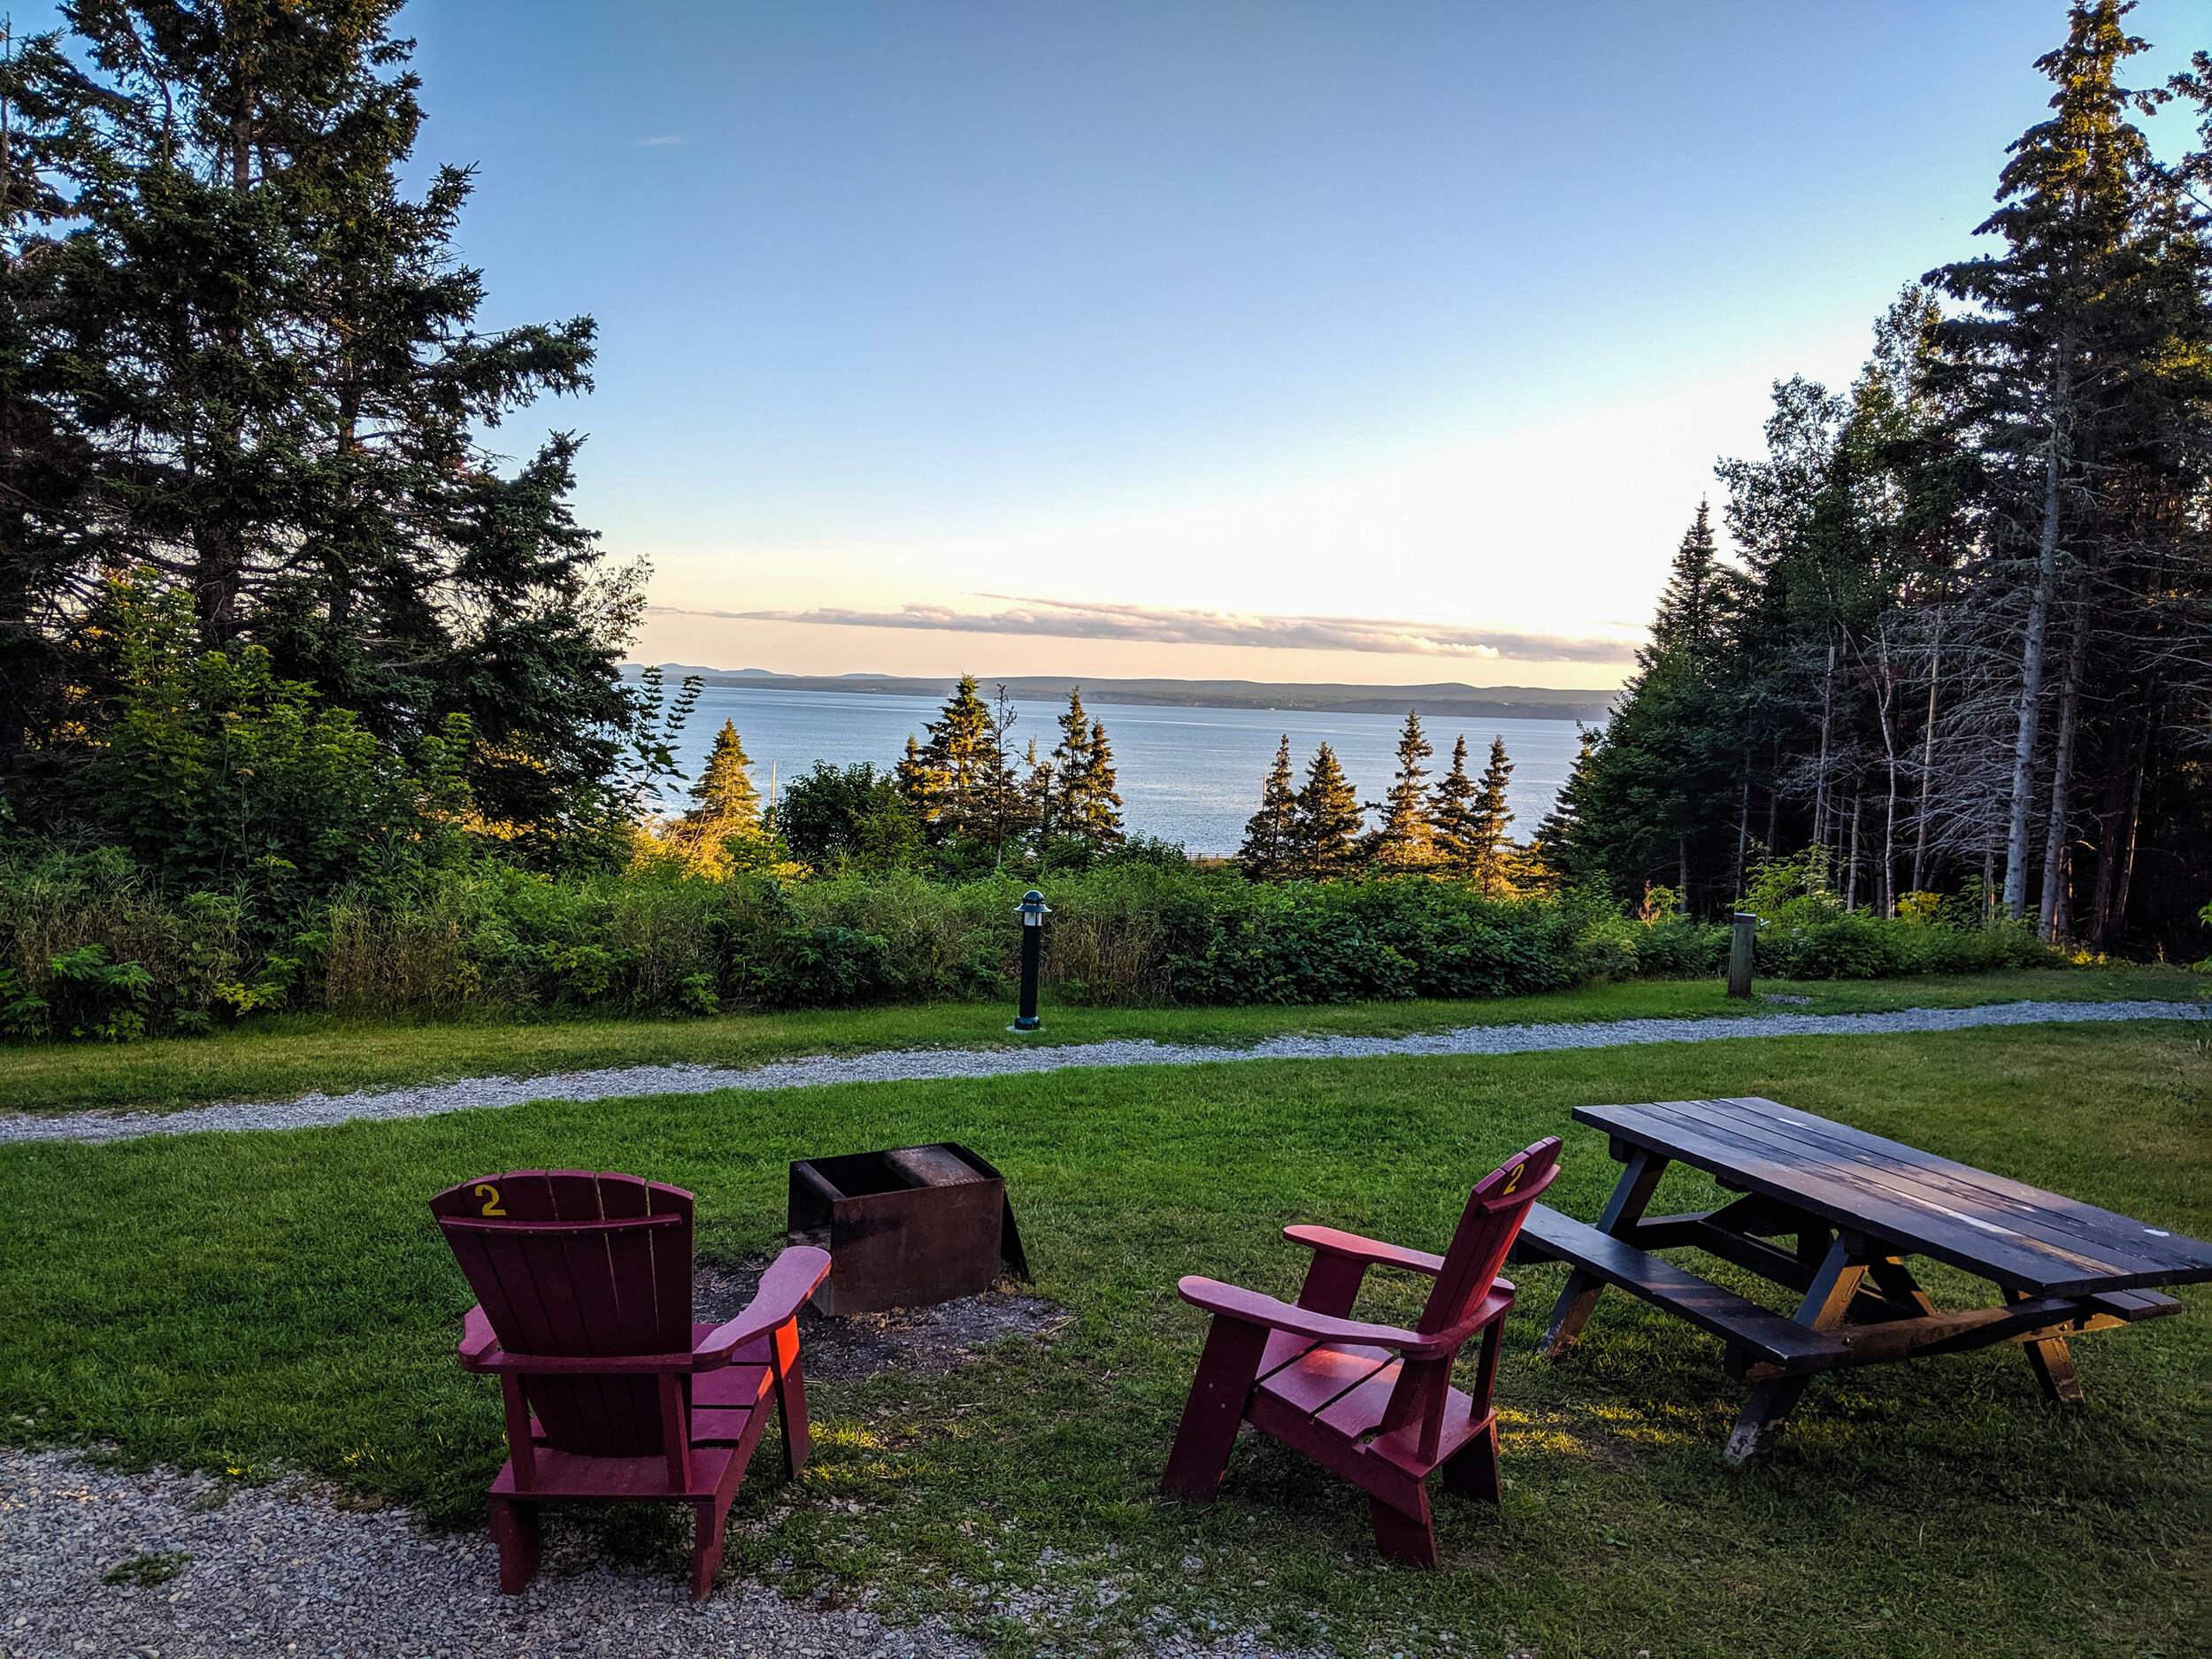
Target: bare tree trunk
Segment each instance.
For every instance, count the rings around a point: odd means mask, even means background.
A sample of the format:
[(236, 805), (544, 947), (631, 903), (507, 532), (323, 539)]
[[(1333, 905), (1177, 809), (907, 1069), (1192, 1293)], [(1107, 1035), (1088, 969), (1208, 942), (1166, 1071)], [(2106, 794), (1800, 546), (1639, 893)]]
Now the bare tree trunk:
[(2122, 859), (2131, 849), (2150, 734), (2151, 717), (2146, 709), (2124, 753), (2116, 756), (2108, 786), (2105, 808), (2100, 815), (2102, 829), (2089, 935), (2090, 942), (2101, 950), (2118, 933), (2120, 918), (2114, 903)]
[(2032, 763), (2039, 733), (2039, 706), (2047, 617), (2056, 578), (2060, 520), (2061, 456), (2070, 391), (2069, 371), (2071, 339), (2062, 335), (2056, 365), (2047, 449), (2038, 570), (2024, 640), (2019, 709), (2011, 787), (2004, 899), (2009, 916), (2018, 919), (2024, 907), (2032, 800)]
[(1690, 872), (1686, 837), (1678, 837), (1678, 895), (1680, 905), (1686, 915), (1690, 910)]
[(2154, 719), (2154, 711), (2147, 710), (2145, 736), (2138, 759), (2124, 832), (2121, 839), (2120, 856), (2110, 914), (2110, 930), (2116, 936), (2124, 933), (2126, 907), (2139, 829), (2141, 800)]
[(1874, 896), (1880, 915), (1886, 918), (1894, 915), (1894, 848), (1898, 790), (1898, 760), (1893, 726), (1895, 691), (1886, 652), (1886, 630), (1878, 632), (1878, 719), (1884, 745), (1886, 766), (1886, 787), (1879, 879), (1875, 885)]
[(1846, 899), (1846, 910), (1855, 910), (1860, 866), (1860, 834), (1861, 797), (1855, 793), (1852, 798), (1849, 825), (1849, 846)]
[(1937, 725), (1937, 707), (1941, 661), (1940, 654), (1942, 615), (1939, 610), (1931, 664), (1931, 673), (1924, 741), (1923, 771), (1917, 815), (1916, 836), (1911, 887), (1916, 893), (1926, 890), (1926, 860), (1932, 776), (1932, 753)]
[(1815, 843), (1824, 845), (1829, 829), (1828, 787), (1827, 779), (1832, 708), (1832, 695), (1836, 649), (1832, 636), (1828, 646), (1826, 667), (1824, 676), (1821, 725), (1816, 771), (1815, 812), (1812, 838)]
[(1747, 855), (1750, 757), (1747, 754), (1740, 793), (1738, 831), (1733, 884), (1735, 898), (1740, 900), (1744, 891)]
[(2039, 933), (2046, 941), (2062, 941), (2067, 933), (2065, 880), (2070, 841), (2070, 829), (2071, 772), (2078, 730), (2079, 689), (2085, 666), (2089, 621), (2085, 614), (2077, 618), (2070, 647), (2061, 694), (2060, 727), (2054, 765)]

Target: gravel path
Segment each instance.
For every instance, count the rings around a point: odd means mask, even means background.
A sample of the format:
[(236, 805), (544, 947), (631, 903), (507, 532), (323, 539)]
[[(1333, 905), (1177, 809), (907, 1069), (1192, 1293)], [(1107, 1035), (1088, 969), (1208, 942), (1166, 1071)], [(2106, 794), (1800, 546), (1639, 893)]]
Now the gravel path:
[(223, 1104), (166, 1113), (83, 1113), (0, 1118), (0, 1143), (48, 1139), (96, 1142), (202, 1131), (277, 1130), (333, 1125), (354, 1119), (395, 1119), (551, 1100), (586, 1102), (620, 1097), (1032, 1074), (1071, 1067), (1120, 1067), (1263, 1060), (1501, 1055), (1652, 1043), (1715, 1041), (1750, 1037), (1855, 1036), (2059, 1022), (2212, 1018), (2212, 1004), (2162, 1001), (2036, 1002), (1839, 1015), (1771, 1014), (1744, 1018), (1634, 1019), (1617, 1022), (1469, 1027), (1397, 1038), (1282, 1036), (1245, 1048), (1164, 1044), (1145, 1041), (983, 1049), (907, 1049), (853, 1056), (803, 1057), (742, 1070), (700, 1064), (628, 1067), (523, 1079), (500, 1076), (417, 1087), (327, 1095), (313, 1093), (289, 1102)]
[[(755, 1581), (725, 1584), (703, 1607), (689, 1604), (682, 1565), (626, 1570), (607, 1565), (588, 1532), (564, 1529), (560, 1506), (548, 1509), (545, 1567), (520, 1598), (496, 1594), (496, 1553), (483, 1531), (429, 1533), (400, 1509), (362, 1514), (336, 1507), (331, 1491), (305, 1482), (229, 1491), (200, 1475), (111, 1473), (68, 1454), (0, 1450), (0, 1659), (79, 1659), (79, 1655), (139, 1655), (145, 1659), (395, 1659), (429, 1655), (483, 1659), (979, 1659), (983, 1650), (933, 1620), (893, 1629), (866, 1609), (789, 1602)], [(1092, 1580), (1040, 1592), (978, 1586), (978, 1609), (1055, 1632), (1081, 1631), (1103, 1606), (1141, 1586)], [(1171, 1659), (1291, 1659), (1241, 1632), (1199, 1638), (1163, 1629), (1146, 1649)], [(119, 1565), (154, 1556), (149, 1584), (104, 1582)]]

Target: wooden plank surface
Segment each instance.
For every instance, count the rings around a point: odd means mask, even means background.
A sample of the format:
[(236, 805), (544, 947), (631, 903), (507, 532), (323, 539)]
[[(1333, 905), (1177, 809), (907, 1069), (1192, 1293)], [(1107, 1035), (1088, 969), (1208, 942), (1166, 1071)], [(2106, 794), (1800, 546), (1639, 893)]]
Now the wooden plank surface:
[(2047, 1294), (2077, 1294), (2212, 1279), (2212, 1245), (1766, 1101), (1741, 1098), (1579, 1108), (1577, 1120), (1821, 1216), (2016, 1288)]
[(2093, 1242), (2162, 1266), (2170, 1264), (2169, 1254), (2146, 1247), (2161, 1235), (2140, 1222), (2055, 1193), (2047, 1192), (1765, 1100), (1745, 1098), (1696, 1103), (1723, 1110), (1737, 1119), (1866, 1165), (1905, 1175), (1916, 1187), (1956, 1201), (1974, 1213), (1991, 1218), (2008, 1216), (2055, 1243)]
[(1711, 1333), (1757, 1359), (1789, 1371), (1822, 1369), (1838, 1363), (1847, 1351), (1835, 1337), (1809, 1328), (1548, 1207), (1532, 1205), (1522, 1231), (1520, 1245), (1525, 1255), (1541, 1253), (1566, 1262)]
[(1764, 1145), (1780, 1156), (1850, 1190), (1872, 1194), (1876, 1201), (1901, 1203), (1973, 1231), (1974, 1237), (2005, 1239), (2084, 1272), (2109, 1275), (2157, 1275), (2170, 1263), (2135, 1247), (2131, 1236), (2154, 1237), (2145, 1225), (2115, 1216), (2100, 1237), (2055, 1220), (2053, 1214), (2008, 1199), (2001, 1206), (1962, 1182), (1887, 1157), (1883, 1152), (1860, 1145), (1839, 1145), (1807, 1125), (1774, 1120), (1742, 1109), (1769, 1102), (1714, 1101), (1667, 1103), (1679, 1121), (1697, 1123), (1723, 1136), (1740, 1137), (1746, 1145)]

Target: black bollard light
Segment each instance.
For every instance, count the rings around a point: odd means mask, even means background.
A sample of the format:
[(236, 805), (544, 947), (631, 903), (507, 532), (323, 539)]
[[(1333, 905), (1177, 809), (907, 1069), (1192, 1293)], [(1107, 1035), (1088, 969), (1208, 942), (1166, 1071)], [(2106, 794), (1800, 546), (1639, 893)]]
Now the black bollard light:
[(1026, 891), (1018, 909), (1023, 926), (1021, 982), (1018, 1018), (1010, 1030), (1032, 1033), (1041, 1028), (1037, 1010), (1043, 918), (1049, 912), (1041, 892), (1033, 887)]

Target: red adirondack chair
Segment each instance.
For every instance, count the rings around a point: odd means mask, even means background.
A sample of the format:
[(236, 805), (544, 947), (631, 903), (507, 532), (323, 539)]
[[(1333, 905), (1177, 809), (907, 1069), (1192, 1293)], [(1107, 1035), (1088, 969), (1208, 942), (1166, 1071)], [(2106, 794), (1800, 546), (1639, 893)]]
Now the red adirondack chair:
[[(1532, 1202), (1555, 1179), (1560, 1144), (1555, 1136), (1531, 1145), (1477, 1185), (1446, 1255), (1440, 1256), (1317, 1226), (1291, 1225), (1285, 1237), (1315, 1252), (1296, 1305), (1196, 1275), (1179, 1281), (1183, 1299), (1215, 1315), (1162, 1486), (1166, 1492), (1202, 1502), (1214, 1499), (1242, 1420), (1365, 1489), (1379, 1548), (1413, 1564), (1435, 1567), (1438, 1558), (1426, 1478), (1441, 1466), (1447, 1487), (1498, 1502), (1497, 1438), (1492, 1401), (1502, 1319), (1513, 1302), (1514, 1286), (1496, 1276)], [(1359, 1322), (1348, 1317), (1367, 1267), (1379, 1264), (1424, 1272), (1437, 1280), (1414, 1330)], [(1449, 1386), (1453, 1364), (1463, 1346), (1479, 1333), (1483, 1338), (1473, 1396)]]
[(465, 1369), (499, 1376), (511, 1455), (490, 1489), (491, 1530), (499, 1550), (501, 1592), (518, 1595), (539, 1567), (538, 1503), (562, 1499), (683, 1502), (695, 1509), (692, 1598), (706, 1600), (720, 1562), (726, 1518), (775, 1397), (788, 1469), (795, 1475), (810, 1450), (795, 1315), (832, 1267), (826, 1251), (789, 1248), (768, 1269), (749, 1309), (720, 1327), (692, 1324), (693, 1194), (624, 1174), (532, 1171), (481, 1178), (437, 1194), (430, 1206), (480, 1303), (466, 1314), (458, 1355)]

